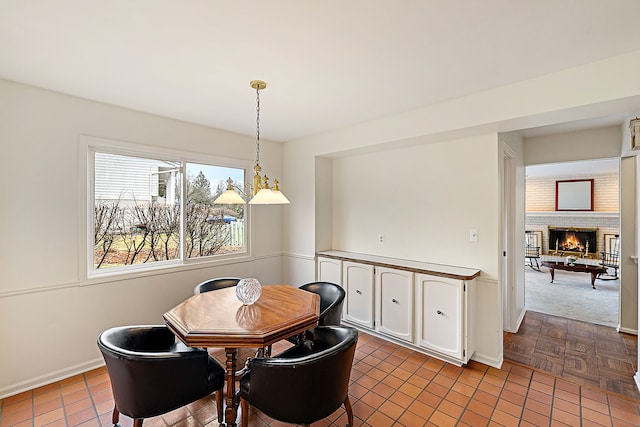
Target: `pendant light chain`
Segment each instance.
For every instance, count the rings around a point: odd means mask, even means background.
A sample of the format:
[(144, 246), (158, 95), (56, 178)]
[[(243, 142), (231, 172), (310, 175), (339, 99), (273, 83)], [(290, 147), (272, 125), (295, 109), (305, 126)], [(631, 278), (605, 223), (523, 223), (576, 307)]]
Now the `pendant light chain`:
[(256, 97), (256, 104), (257, 102), (256, 111), (256, 165), (259, 165), (260, 145), (260, 91), (259, 87), (255, 89), (257, 94)]
[[(246, 184), (253, 196), (248, 202), (249, 205), (289, 204), (289, 201), (279, 189), (277, 179), (273, 180), (273, 188), (270, 188), (268, 177), (262, 174), (262, 169), (259, 163), (260, 151), (260, 90), (264, 89), (268, 86), (264, 81), (258, 80), (254, 80), (250, 82), (250, 87), (256, 90), (256, 163), (254, 167), (253, 184)], [(221, 204), (244, 204), (245, 200), (241, 196), (237, 194), (233, 186), (233, 180), (229, 177), (227, 189), (213, 202)], [(243, 193), (246, 198), (250, 195)]]

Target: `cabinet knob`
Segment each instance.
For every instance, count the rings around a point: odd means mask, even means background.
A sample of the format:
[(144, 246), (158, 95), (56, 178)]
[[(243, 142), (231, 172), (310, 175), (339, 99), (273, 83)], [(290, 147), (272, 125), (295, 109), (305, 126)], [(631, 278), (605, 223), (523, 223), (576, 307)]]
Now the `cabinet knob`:
[(443, 315), (443, 312), (439, 310), (437, 310), (437, 314), (439, 315)]
[(357, 295), (358, 294), (362, 294), (363, 293), (359, 290), (356, 290)]
[(393, 301), (391, 302), (398, 304), (399, 303), (395, 298), (391, 300)]

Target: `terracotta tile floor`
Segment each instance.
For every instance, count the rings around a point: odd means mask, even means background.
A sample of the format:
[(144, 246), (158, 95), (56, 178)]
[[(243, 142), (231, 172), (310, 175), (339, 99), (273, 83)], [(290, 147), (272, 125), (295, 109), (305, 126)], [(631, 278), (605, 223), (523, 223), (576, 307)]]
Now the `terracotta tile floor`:
[[(473, 362), (461, 368), (415, 352), (361, 332), (354, 362), (350, 392), (355, 418), (355, 425), (376, 427), (397, 426), (640, 426), (640, 402), (618, 395), (579, 385), (573, 381), (508, 362), (500, 370)], [(104, 367), (43, 387), (0, 400), (0, 427), (19, 426), (109, 426), (113, 404), (109, 380)], [(182, 427), (217, 426), (214, 402), (210, 396), (166, 415), (145, 420), (146, 427)], [(326, 419), (318, 422), (312, 426), (344, 426), (347, 419), (342, 408)], [(252, 410), (250, 426), (286, 426)], [(121, 416), (121, 426), (126, 427), (133, 425), (129, 417)], [(285, 344), (274, 346), (274, 352), (280, 351)], [(220, 352), (215, 352), (216, 359), (222, 356)]]

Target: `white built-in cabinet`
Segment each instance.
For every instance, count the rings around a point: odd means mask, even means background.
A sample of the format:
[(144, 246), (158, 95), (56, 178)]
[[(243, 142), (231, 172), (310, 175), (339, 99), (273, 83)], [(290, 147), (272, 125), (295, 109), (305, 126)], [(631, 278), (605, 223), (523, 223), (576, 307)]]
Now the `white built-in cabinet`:
[(316, 262), (317, 268), (317, 277), (323, 279), (317, 279), (329, 282), (338, 284), (342, 285), (342, 264), (340, 260), (332, 259), (333, 258), (318, 257)]
[(362, 329), (381, 337), (459, 365), (467, 363), (475, 349), (475, 295), (474, 278), (480, 274), (479, 270), (337, 251), (324, 251), (317, 254), (317, 280), (337, 283), (345, 289), (346, 294), (343, 311), (343, 322)]
[(414, 274), (411, 272), (383, 267), (375, 267), (376, 329), (380, 332), (408, 342), (413, 342), (414, 287), (413, 280)]
[[(343, 305), (343, 315), (344, 319), (357, 325), (372, 328), (374, 327), (374, 266), (355, 262), (345, 261), (342, 264), (342, 275), (343, 279), (342, 284), (346, 293), (345, 301)], [(318, 280), (326, 281), (324, 276)]]
[(474, 318), (475, 305), (469, 302), (474, 301), (475, 287), (467, 285), (467, 281), (434, 276), (423, 274), (416, 274), (416, 306), (417, 346), (428, 348), (456, 359), (466, 361), (474, 350), (473, 332), (474, 322), (468, 321)]

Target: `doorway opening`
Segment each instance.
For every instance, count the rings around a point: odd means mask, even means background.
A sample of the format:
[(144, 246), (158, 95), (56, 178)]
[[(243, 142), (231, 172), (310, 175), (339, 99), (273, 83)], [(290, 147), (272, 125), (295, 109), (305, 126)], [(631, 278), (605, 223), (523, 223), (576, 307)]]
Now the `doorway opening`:
[[(552, 283), (551, 270), (544, 266), (544, 261), (583, 264), (598, 266), (602, 264), (604, 255), (611, 250), (607, 242), (620, 235), (620, 159), (604, 159), (591, 161), (571, 162), (530, 166), (526, 167), (525, 196), (526, 211), (525, 226), (527, 235), (534, 236), (539, 248), (540, 269), (531, 268), (529, 261), (525, 267), (525, 308), (528, 310), (605, 326), (617, 327), (619, 323), (620, 297), (620, 280), (615, 265), (615, 275), (609, 273), (609, 268), (595, 280), (595, 289), (591, 288), (590, 274), (586, 272), (555, 269)], [(589, 210), (557, 210), (557, 181), (593, 179), (593, 207)]]

